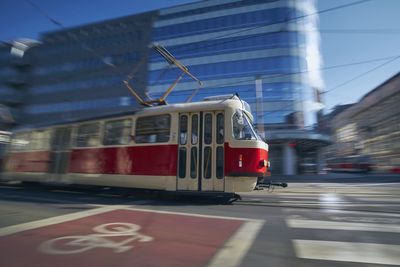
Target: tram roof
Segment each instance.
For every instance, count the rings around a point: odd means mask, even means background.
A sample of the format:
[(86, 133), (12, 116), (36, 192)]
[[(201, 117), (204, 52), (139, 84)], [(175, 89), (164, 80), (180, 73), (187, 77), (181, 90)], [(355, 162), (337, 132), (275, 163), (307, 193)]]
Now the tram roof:
[[(239, 98), (235, 96), (228, 99), (214, 100), (210, 100), (195, 102), (185, 103), (169, 104), (165, 105), (148, 107), (138, 110), (111, 113), (98, 115), (99, 116), (84, 117), (74, 120), (64, 121), (56, 123), (45, 123), (30, 125), (24, 125), (21, 127), (15, 129), (14, 132), (24, 131), (28, 130), (67, 125), (100, 120), (107, 119), (137, 115), (139, 116), (144, 115), (156, 115), (165, 113), (184, 112), (191, 112), (208, 111), (222, 109), (226, 107), (238, 108), (242, 105)], [(250, 117), (251, 115), (250, 111), (249, 113)]]
[(236, 108), (241, 106), (241, 103), (239, 102), (239, 98), (235, 97), (234, 98), (217, 100), (211, 100), (195, 102), (187, 103), (183, 103), (171, 104), (160, 106), (156, 106), (143, 109), (137, 112), (137, 115), (142, 115), (159, 114), (163, 113), (184, 112), (190, 112), (207, 111), (221, 109), (228, 107)]

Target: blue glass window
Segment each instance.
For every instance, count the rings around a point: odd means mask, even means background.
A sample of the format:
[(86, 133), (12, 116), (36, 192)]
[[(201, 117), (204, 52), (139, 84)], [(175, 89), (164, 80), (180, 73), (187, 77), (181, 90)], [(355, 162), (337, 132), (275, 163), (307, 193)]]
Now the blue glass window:
[(173, 25), (161, 27), (153, 29), (154, 41), (178, 37), (187, 35), (211, 32), (222, 30), (226, 30), (238, 28), (248, 27), (265, 24), (269, 25), (272, 24), (285, 22), (290, 16), (294, 9), (282, 7), (280, 8), (269, 9), (252, 12), (231, 15), (220, 17), (189, 22)]
[[(277, 57), (272, 57), (255, 59), (235, 61), (189, 66), (190, 71), (195, 74), (201, 80), (206, 80), (219, 78), (223, 78), (243, 76), (251, 74), (263, 75), (272, 74), (294, 74), (300, 72), (300, 61), (299, 57), (291, 56), (281, 56)], [(151, 85), (162, 84), (174, 81), (180, 72), (175, 68), (166, 72), (163, 70), (150, 71), (149, 76), (149, 81)], [(182, 81), (190, 81), (190, 77), (185, 76)]]
[[(182, 45), (170, 46), (166, 48), (179, 59), (183, 59), (189, 57), (195, 57), (225, 53), (264, 49), (279, 48), (297, 47), (300, 45), (304, 45), (305, 41), (305, 37), (303, 33), (295, 32), (272, 32), (274, 33), (269, 33), (245, 36), (233, 37), (228, 38), (191, 43)], [(164, 60), (158, 53), (151, 53), (151, 62), (163, 62)]]

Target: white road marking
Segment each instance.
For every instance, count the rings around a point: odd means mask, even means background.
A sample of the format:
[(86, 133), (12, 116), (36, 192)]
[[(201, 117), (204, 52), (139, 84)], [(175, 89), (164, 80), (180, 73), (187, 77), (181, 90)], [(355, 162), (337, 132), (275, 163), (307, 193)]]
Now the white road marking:
[(252, 221), (255, 222), (265, 222), (262, 220), (252, 219), (240, 217), (217, 216), (215, 215), (208, 215), (193, 213), (180, 212), (166, 211), (147, 209), (133, 207), (124, 207), (124, 209), (136, 211), (140, 211), (156, 213), (167, 214), (178, 215), (189, 216), (207, 218), (225, 219), (232, 220)]
[(400, 225), (392, 224), (386, 224), (364, 223), (347, 222), (329, 221), (316, 220), (298, 219), (289, 219), (291, 218), (285, 220), (288, 227), (295, 228), (318, 229), (333, 230), (339, 230), (362, 231), (385, 232), (400, 233)]
[(276, 204), (274, 205), (279, 206), (285, 205), (296, 206), (320, 206), (325, 209), (328, 209), (325, 207), (330, 207), (334, 206), (341, 207), (355, 207), (359, 206), (376, 207), (396, 207), (400, 206), (400, 203), (383, 203), (379, 204), (373, 203), (375, 204), (366, 203), (362, 203), (342, 202), (320, 202), (322, 203), (314, 202), (309, 202), (289, 201), (279, 201), (279, 203), (274, 202), (270, 203), (264, 203), (270, 205)]
[(126, 206), (119, 206), (105, 206), (98, 208), (79, 212), (58, 216), (21, 224), (0, 228), (0, 237), (28, 230), (35, 229), (40, 227), (52, 225), (69, 221), (86, 217), (122, 208)]
[[(342, 214), (361, 215), (374, 216), (393, 217), (400, 217), (400, 213), (384, 212), (379, 212), (359, 211), (348, 210), (338, 209), (331, 209), (325, 208), (318, 211), (329, 214)], [(310, 212), (310, 210), (306, 208), (284, 208), (283, 210), (287, 213), (291, 214), (296, 213), (300, 211)]]
[(297, 257), (306, 259), (310, 259), (334, 261), (355, 262), (376, 264), (399, 265), (400, 261), (400, 245), (377, 244), (373, 243), (338, 242), (334, 241), (299, 240), (293, 240), (293, 243)]
[[(358, 222), (365, 223), (376, 223), (393, 224), (400, 225), (400, 219), (398, 218), (377, 217), (373, 217), (353, 216), (340, 216), (334, 215), (336, 216), (328, 216), (329, 220), (338, 221)], [(304, 218), (300, 218), (301, 219), (306, 219)], [(296, 219), (300, 219), (298, 218), (296, 218)]]
[(264, 224), (264, 221), (251, 221), (243, 224), (237, 232), (226, 242), (224, 246), (213, 258), (208, 266), (209, 267), (218, 267), (222, 266), (227, 267), (234, 267), (239, 266), (243, 258), (247, 253), (256, 238), (258, 233), (261, 229)]
[(372, 196), (373, 197), (357, 197), (356, 199), (360, 201), (370, 201), (387, 202), (396, 202), (400, 203), (400, 198), (393, 198), (395, 197), (389, 198), (385, 197), (385, 198), (380, 197), (376, 197)]

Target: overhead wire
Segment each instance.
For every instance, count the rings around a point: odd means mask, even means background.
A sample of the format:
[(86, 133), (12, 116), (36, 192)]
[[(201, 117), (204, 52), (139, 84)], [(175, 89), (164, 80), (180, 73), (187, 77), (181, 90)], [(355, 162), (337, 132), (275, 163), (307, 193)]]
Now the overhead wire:
[[(329, 12), (365, 3), (372, 0), (360, 0), (345, 4), (341, 5), (311, 13), (283, 20), (278, 23), (283, 23), (297, 20), (302, 19), (306, 17)], [(100, 55), (94, 50), (86, 45), (87, 44), (82, 43), (80, 39), (74, 35), (70, 35), (77, 42), (81, 43), (82, 48), (92, 53), (97, 57), (101, 59), (104, 64), (110, 67), (120, 74), (125, 75), (125, 73), (121, 73), (117, 66), (109, 62), (105, 62), (102, 56)], [(261, 25), (248, 28), (220, 35), (212, 38), (207, 39), (200, 41), (203, 42), (213, 40), (218, 40), (225, 37), (235, 35), (240, 33), (257, 29), (269, 26), (272, 24), (268, 24), (266, 25)], [(55, 25), (65, 30), (65, 26), (60, 22), (56, 20), (36, 4), (29, 0), (24, 0), (28, 3), (51, 22)], [(324, 91), (323, 93), (327, 93), (338, 88), (375, 70), (393, 61), (398, 59), (400, 56), (394, 58), (390, 57), (388, 61), (372, 69), (367, 72), (362, 74), (339, 85), (329, 90)], [(383, 59), (375, 59), (371, 60), (367, 60), (362, 62), (351, 63), (340, 65), (323, 68), (320, 68), (323, 70), (348, 66), (358, 64), (363, 64), (369, 62), (377, 61)], [(272, 76), (268, 76), (268, 78), (273, 78), (291, 75), (304, 73), (309, 71), (301, 71), (301, 72), (278, 74)], [(214, 44), (210, 44), (206, 46), (202, 46), (196, 47), (196, 50), (199, 49), (222, 44), (234, 41), (238, 41), (236, 40), (227, 40), (223, 42)], [(254, 79), (246, 79), (248, 80), (236, 81), (231, 84), (239, 84), (254, 81)], [(264, 34), (258, 35), (252, 35), (240, 38), (240, 40), (252, 38), (259, 36)], [(229, 85), (232, 83), (225, 83), (217, 86), (224, 86)], [(132, 79), (133, 73), (131, 72), (128, 76), (129, 79)], [(190, 50), (181, 50), (180, 53), (185, 52)], [(330, 30), (331, 32), (335, 32), (335, 30)], [(204, 89), (210, 87), (202, 87)]]
[[(87, 51), (91, 53), (96, 57), (105, 65), (113, 69), (117, 73), (122, 75), (126, 75), (126, 73), (122, 72), (115, 64), (106, 61), (103, 56), (98, 53), (93, 49), (79, 39), (75, 34), (71, 33), (70, 32), (69, 36), (78, 43), (80, 44), (82, 49)], [(38, 5), (32, 1), (30, 0), (24, 0), (35, 9), (43, 16), (49, 20), (52, 23), (58, 27), (62, 29), (66, 29), (66, 28), (63, 23), (55, 19), (51, 16)]]
[[(361, 4), (371, 1), (372, 0), (360, 0), (349, 3), (322, 10), (308, 14), (303, 15), (292, 18), (286, 19), (278, 23), (283, 23), (297, 20), (302, 19), (306, 17), (329, 12)], [(65, 26), (59, 21), (55, 19), (51, 16), (39, 6), (30, 0), (24, 0), (28, 3), (51, 22), (55, 25), (65, 30)], [(82, 44), (82, 48), (92, 53), (96, 56), (101, 59), (104, 64), (116, 70), (119, 68), (113, 64), (108, 63), (110, 62), (105, 62), (103, 58), (94, 50), (89, 47), (85, 44), (81, 42), (79, 38), (72, 34), (72, 37), (78, 42)], [(216, 37), (211, 38), (201, 41), (207, 41), (215, 39), (220, 39), (229, 36), (255, 29), (266, 27), (272, 24), (268, 24), (266, 25), (262, 25), (256, 26), (233, 32), (227, 34), (223, 34)], [(249, 37), (244, 37), (241, 39), (254, 38), (254, 35)], [(204, 48), (206, 47), (198, 47), (195, 49)], [(128, 76), (129, 79), (132, 75), (131, 73)], [(230, 40), (226, 42), (233, 41)]]
[[(335, 65), (319, 68), (316, 70), (321, 70), (323, 71), (340, 68), (348, 67), (365, 64), (381, 61), (383, 60), (392, 61), (399, 58), (400, 56), (400, 55), (395, 55), (397, 56), (393, 56), (377, 58), (373, 59), (354, 62), (347, 63)], [(305, 71), (289, 72), (290, 73), (277, 74), (265, 75), (261, 76), (261, 80), (266, 78), (268, 79), (279, 78), (294, 75), (301, 74), (305, 74), (311, 71), (309, 70), (303, 70)], [(230, 85), (238, 85), (251, 82), (254, 82), (255, 78), (247, 78), (242, 80), (231, 82), (219, 84), (217, 86), (220, 87), (224, 87)], [(194, 89), (186, 89), (188, 90), (177, 91), (177, 93), (180, 92), (186, 92), (179, 95), (189, 95), (193, 94), (190, 92)], [(213, 88), (216, 86), (206, 86), (201, 89), (206, 89)], [(255, 90), (248, 90), (249, 92)], [(207, 83), (205, 80), (205, 84)], [(245, 92), (247, 91), (242, 91)]]
[(393, 58), (388, 60), (383, 63), (378, 65), (378, 66), (373, 67), (373, 68), (361, 73), (350, 79), (330, 89), (323, 92), (321, 93), (324, 94), (325, 94), (333, 91), (350, 83), (374, 71), (383, 67), (388, 64), (397, 60), (400, 58), (400, 56), (397, 56)]
[(400, 34), (400, 29), (392, 28), (383, 28), (379, 29), (321, 29), (315, 30), (321, 33), (336, 34), (380, 34), (384, 35), (389, 34)]
[[(292, 18), (289, 18), (279, 22), (273, 23), (273, 24), (286, 23), (297, 20), (302, 19), (306, 17), (329, 12), (361, 4), (371, 1), (372, 0), (361, 0), (329, 8), (308, 14), (303, 15)], [(240, 30), (221, 35), (214, 37), (202, 40), (199, 43), (205, 42), (213, 40), (218, 40), (230, 36), (239, 34), (243, 32), (248, 32), (257, 29), (267, 27), (272, 25), (271, 23), (266, 25), (260, 25)], [(215, 43), (201, 46), (197, 46), (195, 49), (197, 50), (206, 48), (214, 46), (238, 41), (239, 40), (244, 40), (253, 38), (264, 35), (270, 34), (271, 32), (264, 33), (255, 35), (251, 35), (231, 40), (227, 40), (220, 42)], [(177, 49), (176, 53), (177, 52), (182, 53), (190, 51), (194, 49), (190, 49), (186, 48), (187, 49)], [(281, 32), (285, 30), (280, 30), (274, 32)], [(191, 98), (194, 96), (192, 92)], [(207, 87), (202, 87), (203, 90)], [(197, 89), (195, 93), (197, 93)]]
[[(204, 42), (214, 40), (218, 40), (230, 36), (242, 33), (251, 31), (262, 28), (268, 27), (275, 24), (287, 23), (293, 21), (299, 20), (307, 17), (330, 12), (338, 10), (365, 3), (372, 0), (360, 0), (350, 3), (341, 5), (311, 13), (312, 14), (307, 14), (291, 18), (287, 18), (281, 21), (270, 24), (254, 26), (243, 29), (225, 34), (223, 34), (200, 41), (200, 42)], [(255, 35), (250, 35), (240, 38), (236, 40), (226, 40), (222, 42), (196, 47), (196, 50), (201, 49), (232, 42), (239, 40), (244, 40), (253, 38), (259, 36), (270, 34), (272, 32), (266, 32), (268, 33), (263, 33)], [(181, 53), (189, 51), (195, 49), (183, 49), (178, 51)], [(281, 32), (285, 30), (280, 30), (274, 32)]]

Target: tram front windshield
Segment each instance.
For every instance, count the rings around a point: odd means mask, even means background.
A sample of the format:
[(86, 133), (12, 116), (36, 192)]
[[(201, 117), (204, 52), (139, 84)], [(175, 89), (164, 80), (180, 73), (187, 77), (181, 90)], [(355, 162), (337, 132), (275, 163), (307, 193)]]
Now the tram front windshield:
[(252, 124), (250, 119), (243, 111), (239, 110), (233, 115), (233, 134), (235, 139), (240, 140), (261, 140), (261, 139), (255, 130)]

